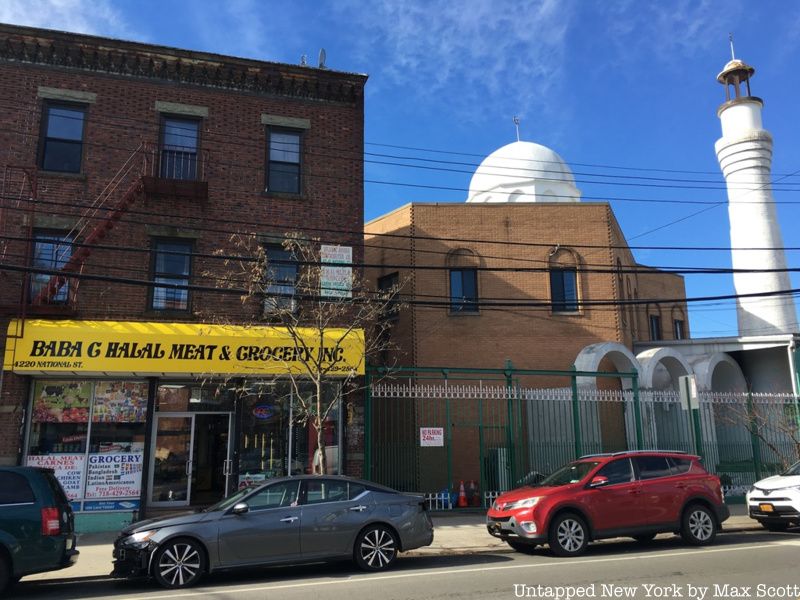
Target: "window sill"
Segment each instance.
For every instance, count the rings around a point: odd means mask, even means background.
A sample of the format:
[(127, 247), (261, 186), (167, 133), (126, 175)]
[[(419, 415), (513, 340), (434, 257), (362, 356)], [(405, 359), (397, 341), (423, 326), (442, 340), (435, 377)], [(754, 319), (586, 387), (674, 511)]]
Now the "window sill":
[(459, 317), (476, 317), (481, 315), (480, 311), (448, 311), (448, 316)]
[(50, 171), (41, 169), (37, 169), (37, 176), (43, 177), (62, 178), (66, 179), (83, 180), (87, 180), (87, 175), (84, 173), (60, 172), (61, 171)]
[(577, 311), (551, 311), (551, 316), (576, 316), (580, 317), (583, 316), (583, 312), (579, 310)]
[(278, 192), (262, 191), (261, 193), (262, 197), (279, 199), (302, 200), (307, 200), (308, 198), (305, 194), (301, 193), (296, 194), (294, 193), (282, 192)]

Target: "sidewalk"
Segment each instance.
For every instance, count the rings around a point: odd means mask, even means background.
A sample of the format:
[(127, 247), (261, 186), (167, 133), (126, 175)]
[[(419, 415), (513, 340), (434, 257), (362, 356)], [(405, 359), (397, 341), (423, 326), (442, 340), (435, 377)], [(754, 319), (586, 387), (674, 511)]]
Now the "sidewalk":
[[(486, 530), (484, 513), (460, 513), (455, 511), (451, 513), (436, 513), (432, 515), (435, 533), (432, 545), (411, 551), (403, 555), (422, 556), (468, 554), (491, 552), (508, 552), (512, 551), (505, 543), (489, 535)], [(24, 581), (43, 580), (58, 580), (103, 577), (108, 576), (112, 569), (112, 545), (117, 532), (80, 534), (76, 545), (81, 554), (76, 564), (68, 569), (28, 576)], [(731, 516), (723, 525), (724, 532), (760, 529), (760, 525), (746, 515), (745, 506), (736, 504), (730, 506)]]

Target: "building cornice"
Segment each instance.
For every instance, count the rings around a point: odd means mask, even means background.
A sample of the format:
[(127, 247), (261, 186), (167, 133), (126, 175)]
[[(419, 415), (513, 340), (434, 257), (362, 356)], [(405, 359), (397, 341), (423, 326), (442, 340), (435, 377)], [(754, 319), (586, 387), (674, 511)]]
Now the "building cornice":
[(0, 62), (30, 64), (53, 68), (159, 81), (260, 94), (357, 105), (363, 103), (363, 90), (367, 76), (311, 67), (253, 60), (64, 32), (0, 24)]

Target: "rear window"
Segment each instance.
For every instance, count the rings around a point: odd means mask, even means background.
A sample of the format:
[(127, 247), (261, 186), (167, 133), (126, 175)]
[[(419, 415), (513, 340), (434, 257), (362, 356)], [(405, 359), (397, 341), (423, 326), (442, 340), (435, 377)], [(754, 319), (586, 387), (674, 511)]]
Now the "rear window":
[(25, 477), (17, 473), (6, 471), (0, 471), (0, 506), (5, 505), (31, 503), (35, 502), (35, 497), (28, 481)]
[(54, 499), (57, 504), (68, 504), (69, 502), (65, 494), (61, 485), (53, 473), (49, 471), (45, 471), (43, 474), (46, 481), (53, 494)]
[(670, 457), (669, 460), (671, 464), (671, 470), (673, 474), (680, 474), (688, 472), (690, 468), (692, 463), (691, 459), (685, 458), (680, 458)]
[(635, 458), (639, 473), (640, 479), (644, 480), (668, 476), (672, 474), (671, 468), (665, 456), (640, 456)]

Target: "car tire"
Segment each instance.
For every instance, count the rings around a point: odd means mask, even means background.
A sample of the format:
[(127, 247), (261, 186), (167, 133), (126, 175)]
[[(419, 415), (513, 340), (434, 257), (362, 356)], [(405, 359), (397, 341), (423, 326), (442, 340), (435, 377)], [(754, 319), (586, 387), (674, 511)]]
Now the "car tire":
[(513, 549), (518, 552), (529, 554), (533, 554), (537, 547), (537, 544), (523, 542), (515, 540), (506, 540), (507, 544)]
[(652, 542), (656, 536), (656, 533), (649, 533), (647, 534), (642, 534), (634, 536), (633, 535), (633, 539), (642, 544), (646, 544)]
[(581, 555), (585, 550), (588, 544), (589, 538), (589, 529), (584, 520), (576, 514), (572, 513), (565, 513), (557, 517), (550, 526), (548, 538), (549, 546), (552, 553), (557, 556), (567, 557)]
[(361, 570), (373, 572), (387, 569), (396, 561), (398, 550), (398, 541), (396, 536), (388, 527), (378, 524), (373, 524), (363, 529), (356, 538), (353, 555), (355, 563)]
[(762, 520), (761, 525), (771, 532), (783, 532), (787, 530), (789, 526), (789, 522), (763, 522)]
[(188, 538), (176, 538), (167, 541), (155, 551), (152, 564), (152, 573), (157, 582), (164, 588), (174, 589), (188, 587), (195, 584), (205, 572), (206, 568), (205, 552), (198, 541)]
[(715, 516), (710, 509), (703, 505), (699, 504), (692, 504), (685, 509), (682, 517), (680, 534), (683, 540), (688, 544), (698, 546), (710, 544), (714, 541), (718, 528)]

